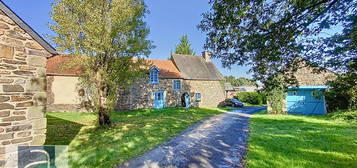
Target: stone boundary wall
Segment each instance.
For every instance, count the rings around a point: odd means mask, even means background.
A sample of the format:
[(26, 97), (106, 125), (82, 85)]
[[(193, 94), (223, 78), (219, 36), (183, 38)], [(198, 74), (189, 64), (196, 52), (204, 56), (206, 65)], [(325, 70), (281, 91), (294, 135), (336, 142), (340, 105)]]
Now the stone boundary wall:
[(45, 143), (46, 123), (45, 113), (46, 97), (46, 57), (52, 56), (44, 48), (22, 29), (12, 20), (0, 10), (0, 155), (4, 153), (4, 147), (7, 145), (41, 145)]

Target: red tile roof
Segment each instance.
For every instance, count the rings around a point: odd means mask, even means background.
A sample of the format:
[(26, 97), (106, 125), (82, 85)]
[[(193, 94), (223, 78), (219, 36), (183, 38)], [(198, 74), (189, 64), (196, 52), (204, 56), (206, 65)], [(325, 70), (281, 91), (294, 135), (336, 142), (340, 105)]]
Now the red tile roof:
[(182, 78), (180, 71), (177, 68), (171, 60), (162, 60), (152, 59), (148, 59), (149, 63), (156, 66), (160, 71), (159, 72), (159, 76), (169, 78)]
[[(76, 75), (80, 74), (80, 67), (78, 66), (68, 66), (70, 67), (69, 69), (66, 65), (70, 62), (72, 58), (68, 55), (59, 55), (51, 57), (47, 61), (47, 74), (50, 75)], [(171, 60), (163, 60), (151, 59), (147, 59), (148, 63), (156, 66), (160, 71), (159, 73), (160, 77), (169, 78), (182, 78), (180, 72)]]
[(72, 59), (70, 55), (57, 55), (47, 59), (47, 70), (46, 70), (48, 75), (78, 75), (80, 72), (80, 67), (78, 66), (68, 66), (68, 62), (69, 64), (71, 60)]

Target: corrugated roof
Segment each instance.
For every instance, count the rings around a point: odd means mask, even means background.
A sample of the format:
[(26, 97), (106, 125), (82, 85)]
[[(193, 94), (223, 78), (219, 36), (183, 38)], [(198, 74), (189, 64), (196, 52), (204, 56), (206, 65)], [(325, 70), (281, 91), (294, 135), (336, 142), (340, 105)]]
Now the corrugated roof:
[(222, 80), (223, 76), (218, 70), (212, 62), (207, 62), (202, 56), (184, 55), (177, 54), (173, 54), (172, 57), (173, 62), (174, 62), (181, 74), (184, 79), (208, 80)]
[(57, 54), (56, 50), (46, 41), (36, 32), (26, 23), (17, 15), (4, 3), (0, 0), (0, 10), (2, 11), (10, 18), (20, 27), (26, 32), (35, 40), (45, 49), (50, 53), (54, 55)]

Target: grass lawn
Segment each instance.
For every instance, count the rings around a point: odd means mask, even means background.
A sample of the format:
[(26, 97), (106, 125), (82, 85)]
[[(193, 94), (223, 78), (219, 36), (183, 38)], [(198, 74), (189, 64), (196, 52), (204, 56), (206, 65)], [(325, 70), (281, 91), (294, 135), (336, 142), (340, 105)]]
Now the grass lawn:
[(265, 104), (256, 104), (244, 103), (244, 106), (247, 107), (255, 107), (268, 106)]
[(357, 167), (357, 124), (350, 123), (333, 120), (325, 116), (304, 116), (282, 115), (267, 115), (265, 110), (252, 116), (250, 137), (248, 142), (247, 167), (252, 168), (259, 168), (263, 167), (272, 168), (344, 168), (353, 168)]
[(47, 115), (48, 123), (46, 145), (69, 145), (69, 162), (71, 167), (112, 167), (122, 163), (149, 150), (170, 139), (194, 123), (211, 116), (225, 112), (225, 109), (209, 108), (211, 109), (194, 108), (190, 109), (176, 108), (169, 108), (158, 110), (148, 109), (138, 110), (127, 112), (120, 112), (112, 113), (111, 119), (114, 123), (111, 127), (100, 128), (96, 126), (96, 115), (89, 113), (78, 113), (71, 112), (49, 113)]

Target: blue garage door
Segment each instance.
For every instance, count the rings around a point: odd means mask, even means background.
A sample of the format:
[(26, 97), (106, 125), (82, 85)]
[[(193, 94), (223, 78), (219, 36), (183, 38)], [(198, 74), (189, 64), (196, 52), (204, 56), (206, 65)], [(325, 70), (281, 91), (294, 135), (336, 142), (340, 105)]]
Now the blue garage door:
[(319, 115), (324, 114), (326, 113), (325, 104), (325, 100), (322, 94), (318, 90), (310, 89), (299, 89), (297, 90), (290, 90), (288, 91), (287, 102), (287, 106), (288, 114), (307, 115)]

